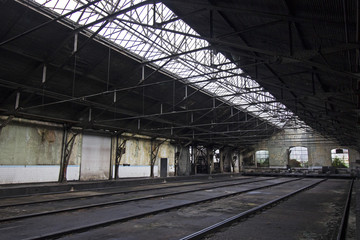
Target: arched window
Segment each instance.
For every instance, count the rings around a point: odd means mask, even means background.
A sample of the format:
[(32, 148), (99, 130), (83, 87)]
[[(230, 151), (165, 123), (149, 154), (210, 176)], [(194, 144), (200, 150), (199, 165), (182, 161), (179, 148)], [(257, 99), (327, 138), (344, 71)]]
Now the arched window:
[(256, 162), (258, 167), (269, 167), (269, 151), (265, 150), (260, 150), (255, 153)]
[(289, 163), (290, 167), (308, 167), (308, 149), (305, 147), (291, 147), (289, 150)]
[(332, 166), (339, 167), (349, 167), (349, 158), (348, 149), (343, 149), (337, 148), (339, 149), (333, 149), (331, 150)]

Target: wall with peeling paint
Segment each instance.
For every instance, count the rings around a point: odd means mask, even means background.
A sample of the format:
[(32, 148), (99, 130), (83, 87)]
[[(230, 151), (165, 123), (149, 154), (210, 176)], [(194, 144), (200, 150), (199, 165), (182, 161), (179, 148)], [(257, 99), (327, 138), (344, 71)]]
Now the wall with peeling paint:
[[(60, 167), (63, 135), (63, 130), (61, 125), (29, 120), (18, 119), (13, 121), (2, 129), (0, 136), (0, 184), (8, 183), (37, 182), (58, 181)], [(110, 174), (114, 177), (115, 142), (115, 137), (94, 136), (96, 138), (103, 139), (107, 139), (103, 147), (107, 149), (107, 154), (99, 154), (95, 156), (92, 152), (93, 148), (86, 141), (84, 146), (84, 134), (78, 134), (75, 139), (73, 148), (70, 156), (67, 174), (67, 180), (89, 180), (108, 179)], [(119, 173), (119, 177), (150, 177), (151, 138), (144, 136), (133, 136), (127, 134), (126, 151), (122, 158)], [(175, 160), (176, 146), (166, 140), (159, 148), (154, 168), (154, 176), (160, 176), (160, 158), (168, 158), (168, 176), (173, 176), (175, 173)], [(179, 161), (179, 165), (188, 165), (189, 161), (189, 154), (184, 151)], [(181, 175), (189, 175), (189, 166), (181, 170)], [(89, 166), (89, 156), (93, 156), (92, 162)], [(69, 133), (68, 139), (72, 138), (72, 133)]]
[[(48, 126), (42, 126), (38, 124), (32, 124), (32, 121), (20, 122), (14, 121), (2, 129), (0, 136), (0, 183), (42, 182), (53, 181), (57, 181), (60, 167), (62, 138), (63, 138), (63, 132), (60, 128)], [(67, 176), (68, 180), (79, 180), (79, 168), (81, 156), (81, 136), (76, 137), (72, 154), (69, 161), (69, 168)]]
[[(128, 139), (125, 146), (125, 153), (121, 159), (119, 171), (119, 177), (150, 177), (150, 167), (151, 145), (151, 140), (145, 136), (136, 136), (136, 138), (127, 137)], [(168, 176), (173, 176), (175, 171), (174, 162), (176, 147), (168, 142), (164, 142), (160, 147), (158, 153), (154, 167), (154, 176), (160, 176), (160, 158), (168, 158)], [(113, 139), (113, 160), (115, 157), (115, 142)], [(113, 170), (113, 177), (115, 177), (114, 174), (115, 170)], [(112, 163), (114, 166), (114, 161)]]
[(4, 128), (0, 136), (0, 165), (56, 165), (60, 163), (61, 155), (62, 131), (51, 129), (47, 129), (43, 127), (34, 127), (18, 124), (11, 124)]
[(175, 170), (175, 165), (174, 167), (175, 159), (175, 154), (176, 150), (175, 146), (167, 142), (166, 142), (161, 145), (158, 153), (157, 160), (155, 164), (156, 165), (158, 166), (158, 175), (160, 175), (160, 159), (163, 158), (167, 158), (168, 160), (168, 176), (174, 176)]

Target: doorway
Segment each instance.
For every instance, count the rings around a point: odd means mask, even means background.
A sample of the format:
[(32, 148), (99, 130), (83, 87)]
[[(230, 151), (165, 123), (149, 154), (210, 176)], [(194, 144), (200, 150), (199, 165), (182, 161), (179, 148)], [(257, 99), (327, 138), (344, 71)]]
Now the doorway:
[(166, 158), (161, 158), (160, 163), (160, 177), (164, 178), (167, 177), (168, 159)]

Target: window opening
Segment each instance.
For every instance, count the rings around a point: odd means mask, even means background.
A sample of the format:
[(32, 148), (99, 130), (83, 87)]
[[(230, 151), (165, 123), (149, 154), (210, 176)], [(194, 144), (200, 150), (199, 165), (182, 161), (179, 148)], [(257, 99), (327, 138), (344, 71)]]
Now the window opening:
[(260, 150), (256, 152), (255, 155), (257, 166), (258, 167), (269, 167), (269, 151), (265, 150)]
[[(90, 5), (82, 10), (68, 15), (67, 19), (81, 26), (86, 26), (86, 31), (97, 33), (98, 37), (118, 46), (121, 50), (137, 56), (150, 65), (161, 66), (162, 71), (169, 73), (181, 82), (190, 83), (194, 86), (223, 101), (230, 102), (240, 110), (249, 112), (277, 127), (283, 127), (288, 120), (296, 116), (255, 81), (248, 76), (234, 63), (221, 53), (213, 50), (210, 43), (171, 11), (164, 3), (147, 3), (143, 0), (131, 0), (109, 1), (103, 0)], [(38, 8), (46, 7), (61, 15), (66, 14), (75, 9), (83, 6), (87, 1), (68, 0), (60, 1), (34, 0)], [(110, 14), (123, 11), (108, 22), (104, 18)], [(159, 23), (162, 27), (156, 27)]]
[(332, 149), (331, 152), (332, 166), (343, 168), (348, 168), (349, 166), (349, 158), (348, 149)]
[(308, 149), (305, 147), (291, 147), (289, 150), (289, 163), (290, 167), (308, 167)]

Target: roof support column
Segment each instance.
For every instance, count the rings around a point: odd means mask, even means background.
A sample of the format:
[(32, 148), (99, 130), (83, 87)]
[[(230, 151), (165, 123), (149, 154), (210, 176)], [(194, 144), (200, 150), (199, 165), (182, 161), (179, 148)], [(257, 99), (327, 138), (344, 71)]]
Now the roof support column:
[(10, 123), (13, 119), (16, 113), (17, 112), (18, 112), (20, 108), (19, 109), (20, 101), (20, 97), (21, 95), (20, 90), (16, 92), (16, 96), (14, 110), (11, 114), (12, 115), (9, 115), (7, 119), (1, 123), (0, 124), (0, 135), (2, 130), (2, 129)]
[(154, 178), (154, 167), (157, 157), (160, 147), (166, 140), (161, 141), (157, 141), (154, 139), (151, 140), (151, 145), (150, 162), (150, 177)]
[(116, 149), (115, 166), (115, 179), (119, 179), (119, 168), (121, 160), (122, 157), (126, 150), (125, 146), (127, 141), (126, 139), (122, 140), (121, 140), (119, 135), (117, 135), (116, 138)]
[(214, 149), (212, 147), (208, 147), (206, 150), (207, 154), (208, 170), (208, 174), (212, 174), (214, 170), (214, 163), (213, 159), (214, 155)]
[(221, 148), (219, 149), (220, 153), (220, 157), (219, 161), (220, 169), (220, 173), (223, 173), (224, 171), (224, 162), (226, 155), (225, 149), (223, 148)]
[[(75, 140), (78, 133), (71, 133), (70, 129), (65, 125), (64, 126), (63, 136), (62, 143), (61, 157), (60, 168), (59, 177), (58, 181), (61, 182), (66, 182), (67, 180), (66, 175), (67, 177), (67, 168), (72, 151)], [(69, 136), (71, 138), (68, 140)]]
[(190, 155), (189, 147), (180, 145), (177, 148), (178, 157), (177, 166), (177, 172), (176, 170), (177, 176), (186, 176), (190, 175), (191, 170)]

